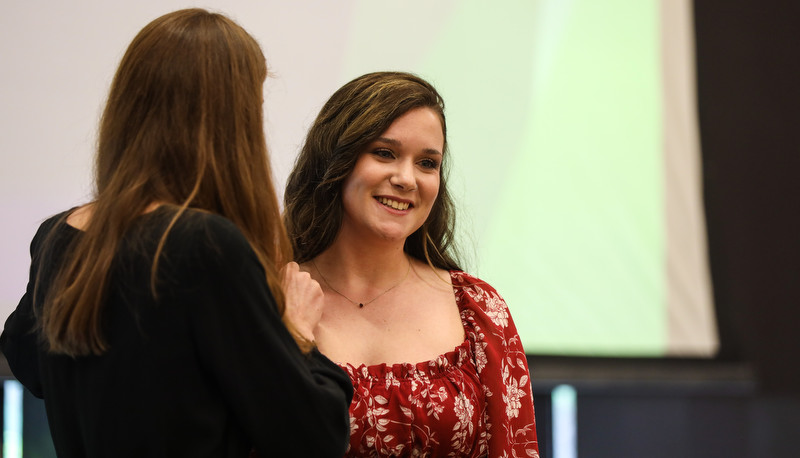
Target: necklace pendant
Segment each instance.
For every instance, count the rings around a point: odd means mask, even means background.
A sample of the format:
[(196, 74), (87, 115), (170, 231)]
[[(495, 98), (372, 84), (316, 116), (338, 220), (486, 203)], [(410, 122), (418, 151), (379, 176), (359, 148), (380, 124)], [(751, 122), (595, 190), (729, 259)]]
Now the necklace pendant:
[(410, 259), (408, 261), (408, 267), (404, 277), (398, 282), (389, 288), (365, 302), (358, 302), (354, 301), (333, 287), (328, 281), (316, 265), (316, 264), (312, 258), (311, 262), (314, 266), (315, 269), (325, 284), (328, 288), (354, 305), (357, 304), (360, 309), (364, 307), (365, 304), (369, 304), (400, 285), (406, 280), (412, 267)]

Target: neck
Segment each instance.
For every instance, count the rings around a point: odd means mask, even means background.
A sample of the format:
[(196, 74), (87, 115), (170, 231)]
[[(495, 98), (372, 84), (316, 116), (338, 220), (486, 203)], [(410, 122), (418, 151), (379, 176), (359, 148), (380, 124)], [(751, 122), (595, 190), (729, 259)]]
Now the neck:
[(333, 244), (313, 260), (315, 273), (320, 275), (317, 279), (325, 289), (342, 296), (355, 304), (372, 302), (373, 298), (381, 297), (388, 291), (397, 287), (406, 280), (411, 268), (411, 260), (403, 250), (404, 240), (384, 240), (367, 237), (358, 237), (341, 230)]
[(410, 260), (404, 251), (402, 243), (391, 246), (384, 246), (380, 248), (364, 244), (360, 245), (340, 243), (336, 242), (313, 260), (328, 281), (336, 280), (336, 284), (351, 284), (355, 286), (370, 284), (380, 286), (397, 279), (406, 273)]

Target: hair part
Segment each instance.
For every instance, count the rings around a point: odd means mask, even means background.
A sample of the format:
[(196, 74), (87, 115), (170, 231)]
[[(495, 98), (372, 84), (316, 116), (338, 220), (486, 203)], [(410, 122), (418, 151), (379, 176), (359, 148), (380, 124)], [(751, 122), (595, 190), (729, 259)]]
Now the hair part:
[(284, 301), (279, 268), (291, 258), (291, 247), (281, 222), (280, 211), (274, 187), (263, 128), (263, 83), (267, 75), (266, 61), (258, 42), (236, 23), (223, 15), (194, 8), (171, 12), (156, 19), (143, 28), (131, 42), (117, 70), (100, 123), (95, 165), (95, 195), (91, 218), (82, 236), (76, 241), (43, 305), (42, 332), (51, 352), (72, 355), (104, 354), (108, 347), (102, 326), (102, 315), (112, 263), (123, 238), (134, 220), (154, 202), (178, 207), (160, 240), (152, 264), (151, 291), (156, 294), (158, 261), (169, 232), (184, 212), (195, 209), (222, 215), (236, 224), (250, 243), (265, 270), (268, 284), (283, 315)]
[(314, 122), (288, 179), (284, 199), (284, 219), (297, 262), (306, 262), (316, 257), (333, 243), (340, 229), (343, 217), (342, 184), (352, 171), (359, 156), (369, 144), (385, 132), (396, 119), (414, 108), (430, 108), (440, 117), (444, 142), (439, 191), (429, 216), (420, 228), (407, 238), (404, 249), (410, 255), (442, 269), (458, 269), (454, 237), (455, 207), (447, 187), (447, 144), (445, 107), (443, 99), (432, 85), (418, 76), (403, 72), (375, 72), (358, 77), (337, 90), (325, 104)]

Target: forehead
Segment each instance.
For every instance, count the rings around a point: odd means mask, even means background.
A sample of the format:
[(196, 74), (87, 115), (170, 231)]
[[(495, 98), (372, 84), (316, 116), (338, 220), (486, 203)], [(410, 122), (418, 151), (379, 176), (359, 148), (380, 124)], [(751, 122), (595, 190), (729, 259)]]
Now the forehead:
[(444, 135), (441, 117), (436, 111), (428, 107), (422, 107), (409, 110), (395, 119), (383, 133), (379, 136), (378, 140), (393, 142), (407, 142), (411, 141), (418, 142), (427, 142), (441, 153), (444, 143)]

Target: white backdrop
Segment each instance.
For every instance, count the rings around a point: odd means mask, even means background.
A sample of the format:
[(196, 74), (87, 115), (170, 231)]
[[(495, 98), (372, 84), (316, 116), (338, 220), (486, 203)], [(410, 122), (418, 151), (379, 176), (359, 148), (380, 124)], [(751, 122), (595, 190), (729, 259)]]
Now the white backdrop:
[(92, 160), (97, 126), (109, 85), (121, 57), (133, 37), (149, 21), (169, 11), (190, 6), (199, 6), (226, 13), (238, 22), (261, 43), (272, 74), (266, 85), (266, 129), (277, 181), (276, 185), (280, 193), (306, 129), (327, 97), (343, 83), (340, 69), (348, 30), (350, 1), (250, 1), (228, 0), (195, 5), (173, 0), (145, 0), (134, 2), (95, 0), (60, 2), (34, 0), (4, 2), (0, 19), (0, 211), (3, 219), (0, 247), (0, 316), (5, 317), (14, 307), (24, 289), (29, 262), (28, 245), (38, 225), (45, 217), (88, 200), (91, 194)]

